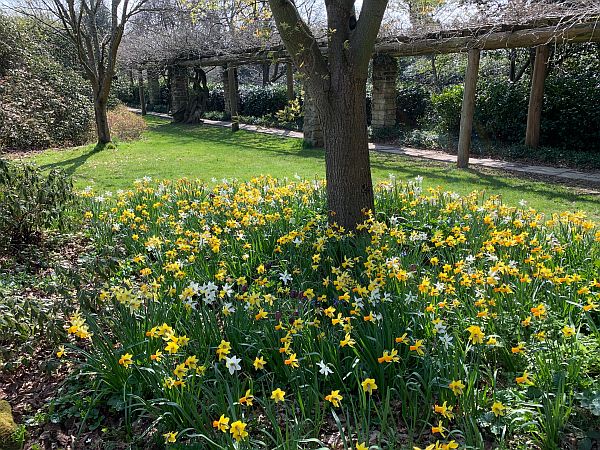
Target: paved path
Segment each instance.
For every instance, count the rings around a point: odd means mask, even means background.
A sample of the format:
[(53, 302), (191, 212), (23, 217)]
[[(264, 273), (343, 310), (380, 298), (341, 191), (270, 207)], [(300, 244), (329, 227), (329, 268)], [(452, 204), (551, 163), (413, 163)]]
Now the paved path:
[[(553, 177), (566, 181), (571, 181), (588, 184), (593, 188), (600, 186), (600, 172), (583, 172), (572, 169), (543, 166), (497, 160), (486, 158), (478, 158), (470, 157), (469, 164), (485, 167), (548, 177)], [(370, 143), (369, 148), (375, 151), (451, 163), (456, 163), (457, 156), (439, 151)], [(249, 131), (284, 137), (303, 138), (303, 132), (262, 127), (246, 124), (240, 124), (240, 129)], [(232, 122), (203, 119), (203, 123), (211, 126), (230, 127)], [(171, 116), (167, 114), (147, 112), (151, 115), (171, 120)], [(593, 189), (587, 189), (589, 193), (599, 194), (599, 190)], [(140, 113), (139, 109), (130, 108), (132, 112)]]

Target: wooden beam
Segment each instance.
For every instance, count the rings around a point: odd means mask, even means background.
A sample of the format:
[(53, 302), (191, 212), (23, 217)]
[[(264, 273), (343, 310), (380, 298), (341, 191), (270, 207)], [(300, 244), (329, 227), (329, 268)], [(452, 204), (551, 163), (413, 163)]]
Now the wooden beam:
[(138, 70), (138, 82), (139, 98), (140, 102), (141, 114), (143, 116), (147, 114), (144, 87), (143, 71), (141, 70), (142, 69)]
[(231, 120), (232, 122), (231, 129), (234, 133), (239, 130), (238, 102), (238, 91), (236, 88), (235, 71), (235, 67), (230, 65), (227, 70), (228, 74), (229, 99), (230, 103)]
[(291, 101), (295, 99), (294, 84), (293, 67), (292, 63), (288, 62), (287, 64), (286, 62), (286, 71), (287, 93), (287, 97), (288, 101)]
[(468, 60), (465, 77), (464, 90), (461, 112), (457, 164), (458, 168), (468, 168), (469, 158), (475, 101), (476, 86), (478, 75), (480, 56), (480, 49), (471, 49), (468, 53)]
[(525, 145), (529, 147), (535, 148), (539, 147), (541, 123), (541, 114), (543, 105), (544, 87), (549, 55), (549, 45), (543, 45), (536, 48), (528, 110), (526, 134), (525, 139)]
[(540, 45), (585, 42), (600, 42), (600, 23), (596, 22), (587, 23), (571, 25), (570, 24), (524, 29), (513, 31), (490, 32), (483, 34), (474, 34), (478, 30), (473, 30), (473, 34), (453, 37), (430, 39), (415, 38), (404, 42), (390, 42), (376, 44), (374, 53), (387, 53), (397, 56), (416, 56), (437, 53), (455, 53), (467, 51), (473, 48), (484, 50), (494, 50), (506, 48), (513, 48), (532, 47)]

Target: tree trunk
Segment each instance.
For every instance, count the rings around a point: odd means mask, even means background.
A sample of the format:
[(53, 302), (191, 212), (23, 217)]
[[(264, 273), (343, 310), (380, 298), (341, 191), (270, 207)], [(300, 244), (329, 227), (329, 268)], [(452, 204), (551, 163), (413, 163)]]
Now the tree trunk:
[(144, 116), (147, 114), (146, 106), (146, 102), (144, 86), (143, 71), (140, 69), (138, 72), (138, 79), (139, 99), (140, 103), (141, 115)]
[(511, 49), (509, 52), (509, 59), (510, 63), (509, 70), (509, 81), (511, 82), (515, 82), (516, 76), (516, 62), (517, 54), (516, 49)]
[(291, 101), (295, 99), (294, 86), (294, 81), (293, 68), (292, 64), (288, 62), (287, 64), (286, 62), (286, 79), (287, 93), (287, 97), (288, 101)]
[(374, 199), (369, 157), (366, 109), (366, 79), (353, 78), (348, 72), (340, 76), (328, 94), (319, 93), (314, 96), (320, 120), (323, 127), (328, 132), (324, 134), (328, 207), (331, 222), (335, 222), (347, 230), (355, 229), (356, 225), (364, 221), (366, 211), (374, 212)]
[(270, 81), (270, 63), (265, 63), (263, 64), (262, 65), (262, 85), (263, 87), (268, 85)]
[(430, 58), (432, 70), (432, 74), (434, 87), (437, 93), (438, 91), (439, 93), (439, 78), (436, 63), (436, 56), (435, 54), (431, 54)]
[(97, 99), (94, 103), (95, 114), (95, 118), (98, 141), (98, 145), (103, 145), (111, 142), (111, 137), (107, 114), (107, 101)]

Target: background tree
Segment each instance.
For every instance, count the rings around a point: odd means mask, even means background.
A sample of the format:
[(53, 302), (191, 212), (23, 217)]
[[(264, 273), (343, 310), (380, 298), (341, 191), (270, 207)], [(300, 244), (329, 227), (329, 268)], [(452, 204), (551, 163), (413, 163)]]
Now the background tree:
[(268, 0), (281, 38), (297, 67), (306, 77), (309, 94), (314, 98), (318, 116), (324, 131), (328, 208), (331, 215), (331, 220), (348, 229), (353, 229), (364, 220), (364, 210), (374, 210), (374, 200), (369, 158), (366, 109), (366, 83), (371, 55), (388, 1), (384, 0), (364, 0), (358, 19), (356, 18), (354, 0), (325, 0), (328, 34), (327, 40), (328, 54), (326, 59), (319, 49), (319, 43), (291, 0)]
[(110, 90), (116, 73), (117, 53), (124, 34), (126, 25), (133, 16), (143, 11), (147, 0), (35, 0), (29, 4), (29, 12), (32, 12), (47, 25), (62, 33), (72, 41), (76, 48), (78, 59), (86, 77), (90, 81), (93, 95), (96, 128), (98, 143), (102, 145), (112, 141), (107, 116), (107, 109)]

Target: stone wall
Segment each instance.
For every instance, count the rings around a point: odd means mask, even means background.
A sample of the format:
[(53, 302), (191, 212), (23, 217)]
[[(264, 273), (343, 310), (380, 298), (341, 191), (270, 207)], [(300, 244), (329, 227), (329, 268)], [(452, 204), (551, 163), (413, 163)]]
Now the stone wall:
[(160, 104), (160, 93), (159, 76), (159, 72), (154, 69), (147, 69), (148, 89), (148, 102), (149, 106), (154, 107)]
[(173, 66), (171, 72), (171, 99), (172, 97), (171, 106), (171, 114), (175, 115), (177, 113), (185, 112), (189, 98), (188, 87), (189, 89), (188, 71), (187, 67), (177, 66)]
[(374, 130), (396, 126), (396, 83), (398, 72), (398, 63), (397, 59), (388, 55), (377, 55), (373, 58), (372, 81), (373, 85), (372, 96), (372, 114), (371, 125)]

